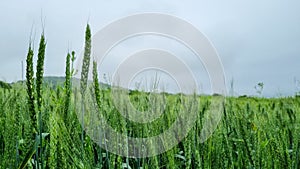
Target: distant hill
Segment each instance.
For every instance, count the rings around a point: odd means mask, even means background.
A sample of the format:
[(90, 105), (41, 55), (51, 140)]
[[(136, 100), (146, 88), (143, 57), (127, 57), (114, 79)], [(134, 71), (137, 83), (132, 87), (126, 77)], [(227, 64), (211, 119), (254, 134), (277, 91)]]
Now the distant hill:
[[(44, 84), (51, 87), (56, 88), (58, 86), (63, 86), (65, 81), (65, 77), (51, 76), (48, 76), (44, 77)], [(72, 80), (72, 85), (74, 86), (78, 86), (79, 88), (80, 84), (80, 79), (74, 78)], [(5, 84), (10, 86), (11, 88), (11, 85), (21, 83), (25, 82), (24, 83), (25, 85), (26, 81), (17, 81), (17, 82), (9, 84), (4, 82), (2, 82), (5, 87)], [(104, 88), (108, 88), (111, 87), (107, 84), (100, 82), (100, 86)], [(92, 83), (92, 81), (88, 81), (88, 83)], [(0, 82), (0, 86), (1, 88), (1, 84)]]
[(0, 88), (9, 89), (13, 88), (12, 87), (10, 84), (2, 81), (0, 81)]

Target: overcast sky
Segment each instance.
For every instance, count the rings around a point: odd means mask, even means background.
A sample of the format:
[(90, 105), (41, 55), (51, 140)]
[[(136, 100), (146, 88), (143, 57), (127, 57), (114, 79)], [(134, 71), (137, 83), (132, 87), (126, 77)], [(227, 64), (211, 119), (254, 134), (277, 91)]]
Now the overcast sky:
[[(254, 86), (259, 82), (264, 82), (264, 96), (293, 95), (298, 88), (294, 81), (300, 79), (300, 1), (296, 0), (283, 1), (275, 0), (254, 0), (200, 1), (164, 0), (158, 1), (148, 0), (120, 1), (112, 0), (108, 1), (98, 0), (93, 1), (89, 0), (82, 1), (34, 0), (21, 1), (15, 0), (1, 0), (0, 7), (0, 80), (11, 82), (22, 79), (21, 74), (21, 60), (25, 61), (31, 29), (35, 38), (34, 45), (37, 50), (39, 37), (42, 30), (41, 18), (44, 18), (47, 43), (45, 66), (45, 76), (63, 76), (65, 67), (65, 56), (69, 49), (80, 53), (83, 47), (85, 26), (88, 21), (94, 34), (106, 25), (120, 18), (134, 14), (146, 12), (156, 12), (168, 14), (181, 18), (192, 24), (205, 34), (215, 47), (223, 64), (228, 87), (231, 79), (234, 79), (234, 89), (237, 94), (246, 94), (255, 95)], [(122, 47), (133, 46), (130, 41)], [(155, 42), (155, 38), (149, 37), (151, 43)], [(107, 60), (106, 67), (111, 62)], [(110, 70), (103, 68), (103, 72)], [(118, 54), (117, 50), (111, 53)]]

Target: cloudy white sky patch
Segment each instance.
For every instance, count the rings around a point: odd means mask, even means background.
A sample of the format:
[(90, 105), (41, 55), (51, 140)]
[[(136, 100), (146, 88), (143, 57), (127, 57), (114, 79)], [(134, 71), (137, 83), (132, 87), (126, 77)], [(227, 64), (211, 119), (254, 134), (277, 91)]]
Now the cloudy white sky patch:
[[(277, 94), (292, 95), (296, 89), (294, 79), (300, 79), (300, 1), (294, 0), (285, 1), (273, 0), (251, 0), (243, 1), (239, 0), (217, 1), (182, 1), (178, 0), (160, 1), (155, 2), (150, 0), (112, 1), (91, 0), (83, 1), (68, 1), (48, 0), (42, 1), (34, 0), (22, 1), (13, 0), (0, 2), (0, 61), (0, 79), (9, 82), (21, 80), (21, 61), (25, 60), (31, 29), (35, 35), (34, 45), (37, 50), (39, 37), (42, 29), (41, 18), (45, 19), (45, 32), (47, 43), (45, 69), (45, 75), (64, 76), (65, 57), (68, 50), (75, 50), (78, 55), (83, 49), (85, 25), (89, 21), (93, 35), (106, 25), (118, 19), (129, 15), (146, 12), (156, 12), (170, 14), (188, 21), (204, 33), (216, 48), (223, 64), (228, 86), (230, 80), (234, 79), (235, 90), (239, 94), (255, 94), (254, 86), (259, 82), (264, 82), (265, 86), (264, 92), (266, 96), (276, 96)], [(122, 43), (120, 48), (129, 49), (130, 43)], [(187, 63), (191, 61), (192, 56), (186, 56)], [(147, 39), (150, 48), (154, 41)], [(182, 50), (177, 50), (179, 55)]]

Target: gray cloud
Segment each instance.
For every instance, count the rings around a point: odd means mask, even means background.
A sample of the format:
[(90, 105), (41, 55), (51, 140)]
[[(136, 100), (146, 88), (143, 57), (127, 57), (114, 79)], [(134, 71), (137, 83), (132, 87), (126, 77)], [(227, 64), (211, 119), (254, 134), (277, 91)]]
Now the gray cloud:
[[(295, 0), (287, 1), (272, 0), (260, 1), (247, 1), (233, 0), (220, 2), (214, 1), (209, 2), (203, 1), (184, 1), (177, 0), (156, 2), (148, 0), (142, 1), (96, 1), (40, 1), (36, 0), (22, 1), (13, 0), (0, 2), (0, 29), (0, 73), (0, 78), (9, 82), (21, 79), (21, 61), (25, 60), (32, 24), (35, 35), (35, 51), (38, 46), (38, 40), (42, 30), (41, 19), (41, 12), (45, 20), (45, 32), (47, 40), (46, 67), (45, 75), (64, 75), (65, 57), (68, 49), (74, 50), (79, 54), (83, 48), (84, 40), (84, 30), (87, 22), (91, 23), (93, 34), (107, 24), (122, 17), (141, 12), (159, 12), (171, 14), (187, 20), (198, 28), (210, 39), (218, 51), (223, 64), (227, 80), (235, 78), (235, 90), (240, 94), (255, 94), (254, 85), (261, 81), (265, 83), (265, 95), (273, 96), (279, 93), (289, 95), (295, 92), (294, 78), (300, 79), (300, 47), (300, 2)], [(198, 65), (194, 65), (196, 71)]]

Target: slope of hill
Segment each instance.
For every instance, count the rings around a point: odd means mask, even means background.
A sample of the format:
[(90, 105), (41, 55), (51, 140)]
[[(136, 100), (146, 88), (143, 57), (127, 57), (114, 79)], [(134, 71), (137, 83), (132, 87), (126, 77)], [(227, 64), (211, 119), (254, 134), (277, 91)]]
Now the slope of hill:
[[(44, 84), (53, 88), (56, 88), (58, 86), (63, 86), (65, 81), (65, 77), (51, 76), (48, 76), (44, 77)], [(0, 81), (0, 87), (2, 87), (2, 85), (7, 87), (10, 86), (10, 87), (15, 84), (20, 84), (24, 82), (24, 84), (27, 82), (22, 81), (18, 81), (10, 84)], [(74, 78), (73, 77), (72, 82), (73, 86), (75, 87), (80, 86), (80, 79)], [(100, 82), (100, 86), (104, 88), (109, 88), (109, 85), (104, 83)], [(92, 83), (92, 81), (87, 82), (90, 83)]]
[(6, 83), (7, 82), (0, 81), (0, 88), (9, 89), (11, 89), (12, 88), (10, 84)]

